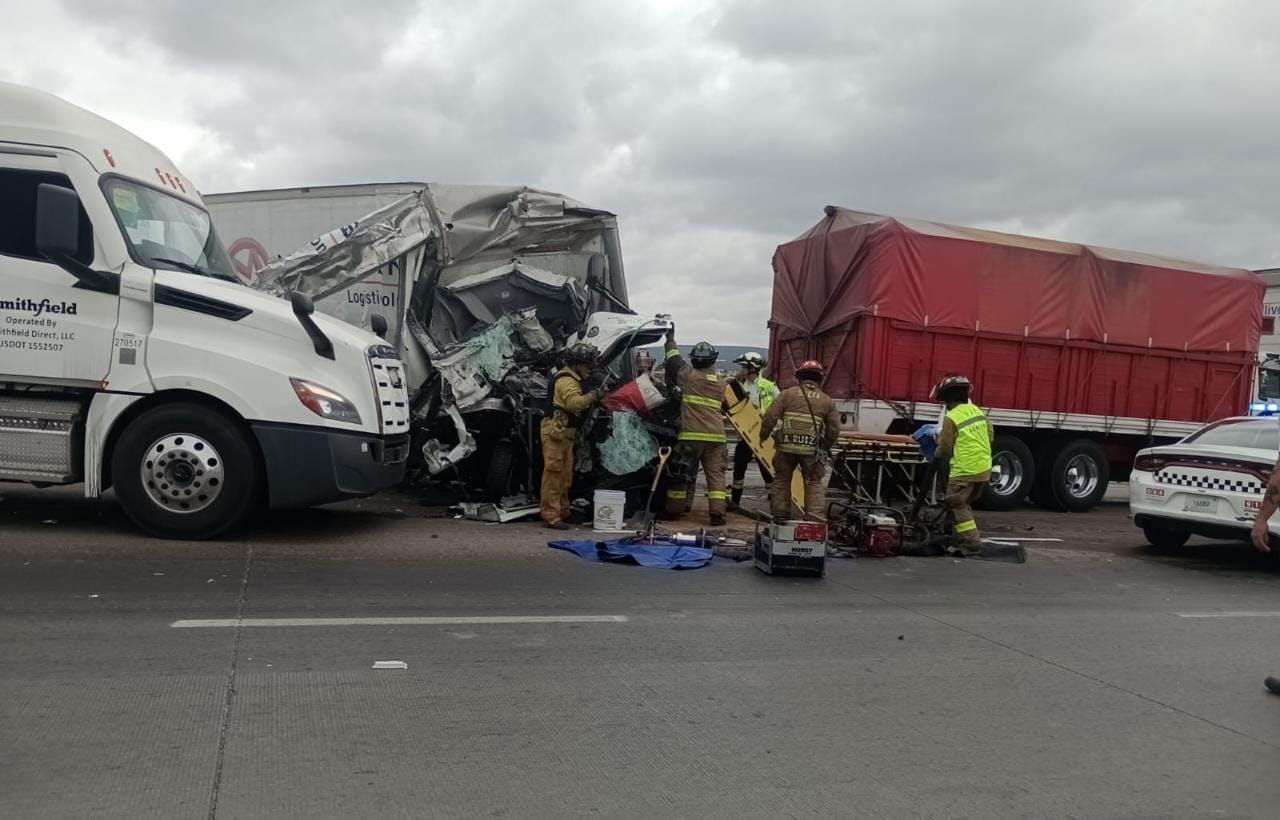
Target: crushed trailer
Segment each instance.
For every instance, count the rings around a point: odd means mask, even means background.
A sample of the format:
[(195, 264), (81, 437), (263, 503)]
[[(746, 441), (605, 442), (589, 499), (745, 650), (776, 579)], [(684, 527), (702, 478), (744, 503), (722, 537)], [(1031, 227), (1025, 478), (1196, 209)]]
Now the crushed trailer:
[[(541, 470), (539, 426), (546, 409), (549, 377), (566, 347), (580, 341), (594, 345), (602, 354), (590, 384), (609, 391), (634, 387), (633, 349), (659, 342), (673, 326), (668, 317), (640, 318), (628, 306), (615, 216), (551, 192), (536, 189), (427, 184), (353, 222), (320, 235), (306, 247), (255, 272), (252, 285), (277, 294), (300, 292), (312, 297), (319, 311), (339, 313), (382, 333), (404, 360), (412, 423), (411, 480), (469, 498), (530, 500), (537, 492)], [(674, 402), (660, 400), (627, 409), (608, 399), (592, 412), (580, 434), (576, 472), (579, 487), (626, 489), (631, 510), (647, 491), (659, 447), (675, 442)], [(372, 281), (401, 295), (390, 304), (362, 304), (360, 316), (351, 317), (353, 298)], [(646, 379), (645, 391), (659, 389)]]

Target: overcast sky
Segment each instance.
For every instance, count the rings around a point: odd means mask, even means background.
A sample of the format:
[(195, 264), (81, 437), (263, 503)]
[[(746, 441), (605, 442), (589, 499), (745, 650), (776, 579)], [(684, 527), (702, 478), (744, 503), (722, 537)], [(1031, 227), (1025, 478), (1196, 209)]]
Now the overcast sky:
[(818, 222), (827, 203), (1252, 267), (1280, 264), (1275, 228), (1280, 211), (1280, 2), (941, 0), (935, 2), (826, 0), (504, 1), (413, 2), (81, 0), (36, 3), (0, 0), (0, 78), (47, 89), (116, 121), (163, 149), (205, 191), (402, 180), (531, 185), (556, 190), (619, 214), (632, 301), (641, 312), (673, 312), (684, 340), (762, 345), (767, 335), (773, 248)]

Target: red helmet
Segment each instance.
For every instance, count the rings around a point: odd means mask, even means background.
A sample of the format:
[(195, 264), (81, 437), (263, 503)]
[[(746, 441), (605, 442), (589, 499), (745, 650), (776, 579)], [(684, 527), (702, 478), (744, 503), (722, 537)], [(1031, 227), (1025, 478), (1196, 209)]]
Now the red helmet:
[(815, 360), (807, 360), (800, 365), (795, 372), (796, 377), (798, 380), (807, 378), (821, 381), (825, 376), (825, 370), (822, 364)]

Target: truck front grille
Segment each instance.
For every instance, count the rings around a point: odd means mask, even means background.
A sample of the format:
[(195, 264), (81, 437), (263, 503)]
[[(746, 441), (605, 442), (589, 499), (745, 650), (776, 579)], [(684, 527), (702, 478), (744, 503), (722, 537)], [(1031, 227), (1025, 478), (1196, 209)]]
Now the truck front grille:
[(382, 435), (396, 435), (409, 432), (409, 411), (403, 363), (397, 358), (390, 358), (386, 354), (395, 352), (390, 348), (385, 346), (375, 346), (369, 350), (371, 373), (374, 384)]

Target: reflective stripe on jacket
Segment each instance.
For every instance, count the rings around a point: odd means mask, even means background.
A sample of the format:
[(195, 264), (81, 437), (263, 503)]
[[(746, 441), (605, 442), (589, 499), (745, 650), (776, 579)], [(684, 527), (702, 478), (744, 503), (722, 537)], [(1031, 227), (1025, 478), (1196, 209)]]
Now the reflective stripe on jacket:
[(708, 370), (700, 370), (688, 365), (680, 368), (676, 381), (682, 392), (682, 401), (678, 441), (725, 442), (726, 438), (722, 409), (724, 388), (715, 373)]
[(812, 382), (789, 388), (783, 392), (764, 414), (761, 427), (761, 439), (774, 436), (779, 451), (800, 456), (810, 456), (815, 454), (818, 448), (831, 449), (839, 436), (839, 420), (834, 401)]
[(682, 395), (678, 441), (726, 443), (725, 424), (723, 413), (724, 389), (715, 373), (709, 369), (697, 369), (684, 359), (673, 342), (669, 338), (666, 345), (666, 370), (667, 382), (680, 388)]
[(945, 418), (954, 425), (956, 433), (954, 448), (951, 454), (950, 475), (953, 479), (989, 474), (992, 466), (991, 445), (991, 434), (986, 417), (978, 407), (970, 402), (958, 405), (947, 412)]

